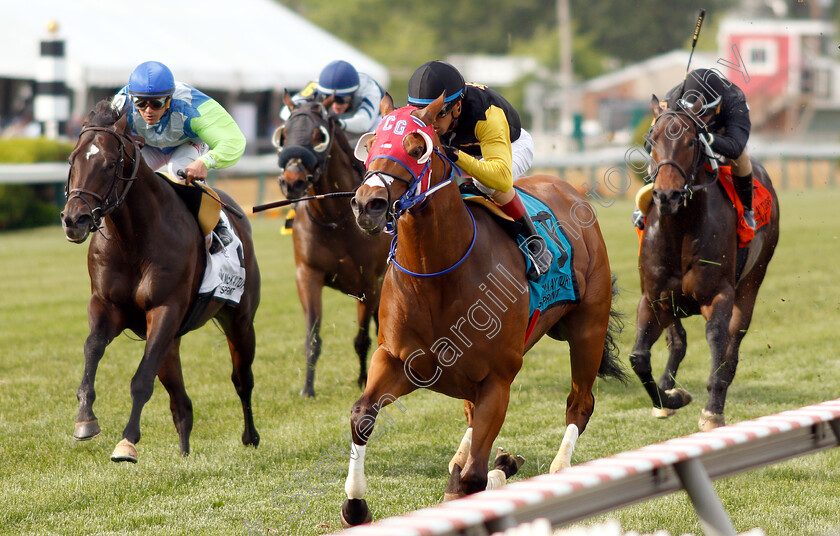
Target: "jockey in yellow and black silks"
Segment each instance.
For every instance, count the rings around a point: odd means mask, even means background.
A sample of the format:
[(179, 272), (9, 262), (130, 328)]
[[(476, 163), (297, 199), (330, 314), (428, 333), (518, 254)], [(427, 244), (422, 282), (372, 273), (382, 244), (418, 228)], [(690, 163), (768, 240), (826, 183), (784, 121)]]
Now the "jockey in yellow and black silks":
[(448, 158), (473, 179), (479, 189), (490, 197), (505, 213), (522, 226), (522, 233), (532, 262), (528, 274), (529, 279), (535, 280), (549, 269), (553, 258), (542, 237), (537, 231), (513, 185), (514, 181), (530, 168), (534, 157), (534, 144), (528, 132), (521, 128), (520, 117), (511, 104), (495, 91), (483, 85), (465, 83), (461, 74), (453, 65), (440, 61), (430, 61), (418, 68), (408, 82), (408, 104), (422, 108), (444, 94), (446, 103), (433, 123)]

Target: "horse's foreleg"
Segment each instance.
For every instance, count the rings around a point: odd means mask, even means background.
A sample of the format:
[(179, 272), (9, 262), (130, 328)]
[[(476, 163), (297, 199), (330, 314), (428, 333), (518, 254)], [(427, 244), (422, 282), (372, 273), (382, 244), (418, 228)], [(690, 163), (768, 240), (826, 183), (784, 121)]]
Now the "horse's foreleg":
[(189, 454), (189, 439), (193, 424), (193, 410), (191, 402), (185, 390), (179, 353), (180, 339), (176, 339), (172, 344), (164, 362), (157, 375), (170, 397), (170, 407), (175, 427), (179, 435), (181, 455), (185, 456)]
[(151, 397), (154, 389), (154, 379), (175, 342), (174, 337), (179, 324), (179, 319), (183, 317), (183, 312), (173, 307), (159, 307), (147, 313), (147, 340), (143, 357), (131, 381), (132, 410), (127, 424), (123, 432), (123, 439), (117, 446), (111, 456), (112, 461), (130, 461), (136, 463), (137, 459), (136, 443), (140, 441), (140, 419), (143, 407)]
[(320, 326), (322, 315), (322, 291), (324, 284), (324, 273), (314, 269), (305, 264), (300, 264), (297, 269), (296, 274), (297, 287), (305, 318), (306, 326), (306, 336), (304, 345), (306, 360), (305, 384), (300, 393), (301, 396), (314, 397), (315, 393), (314, 387), (315, 369), (321, 350)]
[(354, 341), (354, 348), (359, 359), (360, 367), (360, 372), (357, 382), (360, 389), (364, 389), (367, 379), (367, 355), (371, 345), (371, 339), (369, 334), (370, 320), (374, 313), (376, 306), (376, 297), (364, 295), (357, 305), (357, 311), (358, 331)]
[(681, 408), (691, 401), (691, 397), (688, 392), (681, 389), (673, 389), (666, 391), (660, 388), (655, 381), (652, 374), (651, 359), (651, 348), (661, 334), (674, 320), (674, 316), (667, 303), (661, 302), (654, 306), (647, 297), (643, 295), (639, 303), (637, 311), (637, 327), (636, 340), (630, 355), (631, 366), (648, 394), (655, 408), (666, 408), (674, 410)]
[(79, 409), (75, 423), (74, 432), (74, 438), (80, 441), (92, 439), (100, 433), (100, 428), (92, 407), (96, 397), (95, 388), (95, 378), (98, 366), (107, 346), (123, 328), (123, 320), (121, 312), (117, 309), (104, 304), (92, 298), (88, 307), (89, 322), (91, 331), (84, 344), (85, 365), (82, 380), (77, 391), (77, 398), (79, 402)]
[(372, 517), (366, 502), (363, 498), (366, 491), (366, 480), (364, 472), (364, 460), (368, 443), (378, 439), (382, 432), (381, 426), (374, 434), (374, 425), (381, 410), (401, 396), (410, 392), (416, 388), (408, 379), (403, 369), (403, 362), (379, 347), (372, 356), (368, 382), (364, 392), (351, 409), (351, 430), (352, 442), (347, 479), (345, 483), (345, 491), (348, 497), (341, 509), (341, 524), (346, 527), (369, 522)]
[[(669, 357), (665, 368), (658, 382), (659, 389), (667, 393), (682, 392), (684, 397), (690, 399), (688, 392), (681, 388), (677, 391), (674, 390), (676, 383), (676, 377), (678, 369), (685, 356), (687, 348), (686, 342), (687, 340), (686, 333), (679, 318), (674, 318), (673, 323), (666, 329), (666, 339), (669, 351)], [(666, 418), (675, 414), (677, 410), (666, 408), (653, 408), (652, 413), (654, 417), (661, 418)]]
[(254, 424), (251, 401), (254, 379), (252, 369), (255, 353), (255, 335), (253, 323), (253, 314), (245, 317), (233, 317), (230, 321), (225, 317), (218, 317), (225, 333), (227, 338), (232, 361), (232, 370), (231, 379), (242, 404), (244, 420), (244, 429), (241, 440), (244, 445), (258, 446), (260, 438)]
[[(488, 464), (491, 447), (503, 424), (509, 400), (510, 382), (505, 379), (497, 378), (484, 379), (475, 404), (472, 439), (467, 460), (460, 474), (461, 489), (464, 494), (471, 494), (488, 489)], [(494, 486), (504, 485), (504, 479), (494, 473)]]
[(724, 410), (726, 392), (734, 377), (737, 364), (737, 356), (733, 359), (728, 354), (730, 344), (729, 327), (733, 315), (734, 291), (731, 287), (728, 286), (714, 297), (709, 305), (701, 306), (701, 311), (706, 321), (706, 336), (711, 352), (711, 369), (707, 387), (709, 398), (707, 404), (702, 413), (698, 424), (702, 430), (708, 430), (725, 425)]

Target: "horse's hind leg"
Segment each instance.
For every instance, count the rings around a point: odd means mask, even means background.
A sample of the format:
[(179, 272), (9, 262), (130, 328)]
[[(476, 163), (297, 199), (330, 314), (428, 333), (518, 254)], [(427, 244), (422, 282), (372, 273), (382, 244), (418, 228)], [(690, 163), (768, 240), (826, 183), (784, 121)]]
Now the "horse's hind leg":
[(367, 354), (371, 345), (371, 339), (369, 333), (370, 321), (376, 309), (378, 300), (364, 295), (357, 305), (358, 332), (354, 340), (354, 348), (359, 359), (360, 367), (360, 373), (357, 381), (359, 388), (364, 389), (367, 379)]
[(179, 350), (180, 338), (174, 341), (161, 368), (158, 372), (158, 377), (170, 396), (170, 407), (175, 427), (179, 435), (181, 455), (185, 456), (189, 454), (189, 439), (193, 424), (193, 411), (192, 404), (185, 390), (181, 366)]
[[(380, 426), (372, 437), (377, 417), (381, 414), (388, 422), (391, 418), (385, 414), (382, 409), (403, 395), (411, 392), (417, 387), (408, 378), (404, 370), (404, 363), (379, 346), (372, 356), (368, 382), (362, 395), (352, 407), (350, 420), (352, 441), (347, 479), (345, 483), (345, 491), (348, 497), (341, 508), (341, 521), (343, 526), (359, 525), (371, 520), (371, 511), (363, 498), (366, 491), (366, 478), (364, 472), (364, 463), (367, 442), (378, 438), (382, 431)], [(405, 406), (397, 402), (397, 407), (405, 413)]]
[(232, 361), (232, 372), (231, 379), (242, 404), (244, 420), (244, 430), (242, 436), (242, 444), (258, 446), (260, 438), (254, 424), (251, 402), (254, 379), (252, 369), (255, 353), (255, 334), (252, 315), (230, 319), (219, 317), (220, 323), (226, 335)]
[(566, 431), (557, 453), (550, 467), (550, 473), (555, 473), (571, 466), (571, 460), (578, 436), (584, 431), (593, 412), (595, 402), (592, 390), (601, 364), (610, 315), (610, 293), (598, 303), (582, 304), (563, 318), (565, 324), (570, 350), (572, 382), (571, 391), (567, 399), (566, 418)]
[(74, 439), (81, 441), (92, 439), (100, 433), (100, 428), (92, 407), (96, 397), (95, 390), (95, 378), (98, 366), (107, 346), (123, 328), (123, 323), (122, 313), (115, 307), (109, 304), (104, 304), (92, 297), (88, 307), (91, 330), (84, 344), (85, 365), (82, 380), (77, 391), (77, 398), (79, 402), (79, 409), (75, 423), (74, 432)]
[[(675, 390), (677, 372), (680, 365), (685, 356), (687, 348), (687, 340), (686, 333), (679, 318), (675, 318), (673, 323), (666, 329), (666, 340), (669, 350), (669, 357), (666, 366), (658, 383), (659, 389), (667, 393), (679, 393), (686, 399), (691, 400), (691, 395), (682, 388)], [(666, 408), (653, 408), (652, 415), (658, 418), (666, 418), (675, 414), (677, 410)]]
[(304, 345), (306, 360), (305, 384), (299, 395), (306, 397), (315, 397), (314, 382), (316, 364), (319, 358), (321, 350), (320, 325), (322, 316), (322, 293), (324, 282), (324, 273), (314, 269), (304, 264), (299, 264), (296, 273), (296, 279), (299, 296), (304, 312), (306, 327), (306, 336)]

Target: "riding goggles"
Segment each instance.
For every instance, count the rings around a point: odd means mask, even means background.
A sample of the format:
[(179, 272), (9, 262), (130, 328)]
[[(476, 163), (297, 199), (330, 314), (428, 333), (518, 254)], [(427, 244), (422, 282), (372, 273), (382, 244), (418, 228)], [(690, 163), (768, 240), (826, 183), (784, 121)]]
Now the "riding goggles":
[(169, 97), (162, 97), (157, 99), (153, 99), (138, 97), (132, 97), (132, 101), (134, 105), (137, 109), (144, 109), (149, 106), (155, 110), (159, 110), (165, 107)]

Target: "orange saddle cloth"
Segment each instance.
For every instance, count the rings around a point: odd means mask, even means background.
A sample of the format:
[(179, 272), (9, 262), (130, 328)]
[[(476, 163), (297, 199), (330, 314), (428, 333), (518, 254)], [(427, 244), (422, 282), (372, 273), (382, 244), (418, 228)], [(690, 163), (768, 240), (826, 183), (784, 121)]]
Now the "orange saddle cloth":
[[(719, 174), (720, 181), (737, 211), (737, 231), (739, 242), (739, 247), (746, 247), (754, 237), (756, 231), (748, 227), (743, 217), (744, 211), (743, 205), (736, 193), (730, 166), (721, 166)], [(772, 198), (768, 189), (760, 182), (754, 179), (753, 211), (756, 224), (756, 230), (767, 224), (770, 220), (772, 208)]]

